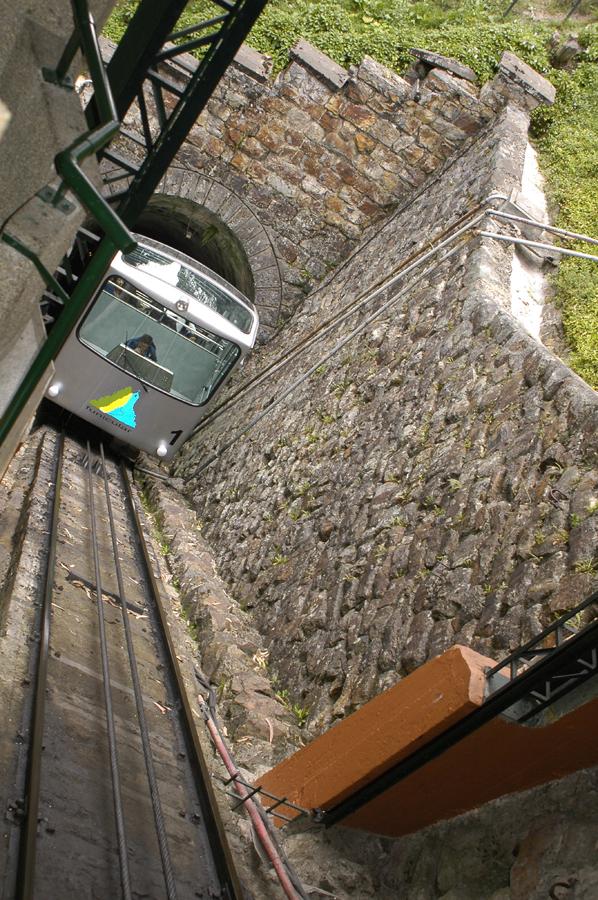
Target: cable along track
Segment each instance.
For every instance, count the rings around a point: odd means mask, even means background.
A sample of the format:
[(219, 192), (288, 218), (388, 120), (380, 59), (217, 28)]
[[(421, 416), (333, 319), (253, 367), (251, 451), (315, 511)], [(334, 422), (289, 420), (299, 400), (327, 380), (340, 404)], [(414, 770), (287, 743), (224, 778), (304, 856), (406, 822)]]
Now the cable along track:
[(241, 894), (217, 811), (152, 564), (125, 466), (105, 458), (102, 445), (96, 451), (61, 437), (57, 440), (54, 503), (49, 542), (47, 581), (41, 610), (39, 652), (35, 676), (15, 891), (16, 900), (92, 900), (240, 898)]

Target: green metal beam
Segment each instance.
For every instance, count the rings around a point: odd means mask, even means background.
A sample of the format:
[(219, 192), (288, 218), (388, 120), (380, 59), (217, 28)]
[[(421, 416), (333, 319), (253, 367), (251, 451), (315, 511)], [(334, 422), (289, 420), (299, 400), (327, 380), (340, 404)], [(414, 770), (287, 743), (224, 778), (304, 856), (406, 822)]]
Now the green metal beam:
[(90, 298), (102, 279), (117, 248), (109, 238), (105, 238), (91, 259), (63, 311), (47, 339), (40, 349), (0, 421), (0, 445), (6, 439), (11, 431), (49, 366), (60, 350), (84, 310)]
[(107, 72), (118, 115), (121, 121), (140, 90), (148, 70), (153, 64), (164, 43), (176, 24), (187, 4), (187, 0), (142, 0), (107, 66)]
[(214, 41), (203, 56), (175, 108), (168, 118), (136, 175), (132, 179), (117, 208), (119, 215), (131, 228), (135, 223), (150, 199), (186, 137), (204, 108), (212, 93), (266, 4), (267, 0), (237, 0)]
[[(117, 249), (129, 249), (135, 244), (126, 226), (134, 225), (222, 76), (268, 0), (215, 0), (226, 12), (218, 32), (213, 33), (209, 47), (189, 81), (172, 113), (164, 120), (160, 134), (148, 149), (147, 156), (120, 198), (116, 215), (80, 168), (83, 158), (99, 151), (118, 131), (119, 121), (142, 90), (145, 79), (159, 60), (161, 51), (186, 5), (186, 0), (142, 0), (106, 71), (101, 60), (93, 20), (88, 11), (88, 0), (73, 0), (73, 10), (79, 43), (87, 59), (94, 84), (95, 97), (86, 112), (91, 131), (56, 156), (56, 167), (66, 183), (102, 226), (107, 235), (91, 258), (45, 343), (40, 350), (0, 422), (0, 444), (4, 441), (91, 298)], [(75, 40), (71, 38), (59, 66), (63, 76), (74, 53)], [(58, 190), (56, 203), (63, 193)]]

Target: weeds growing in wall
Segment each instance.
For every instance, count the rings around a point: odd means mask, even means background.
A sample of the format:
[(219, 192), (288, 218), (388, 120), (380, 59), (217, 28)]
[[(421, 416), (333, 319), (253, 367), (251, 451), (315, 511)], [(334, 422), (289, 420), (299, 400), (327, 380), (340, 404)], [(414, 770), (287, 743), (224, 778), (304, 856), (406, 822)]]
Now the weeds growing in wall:
[[(257, 49), (272, 56), (275, 72), (287, 65), (290, 46), (303, 37), (344, 66), (360, 63), (366, 54), (401, 73), (413, 62), (408, 48), (420, 46), (456, 58), (470, 66), (483, 83), (493, 75), (503, 50), (510, 49), (557, 86), (557, 101), (551, 109), (542, 108), (534, 113), (531, 133), (537, 144), (557, 225), (581, 232), (595, 233), (598, 220), (598, 24), (588, 24), (593, 0), (582, 0), (576, 16), (561, 28), (562, 40), (574, 31), (585, 50), (584, 62), (569, 72), (554, 68), (551, 63), (551, 38), (571, 4), (555, 0), (521, 0), (511, 16), (502, 18), (509, 0), (313, 0), (270, 0), (247, 41)], [(571, 349), (570, 365), (591, 385), (598, 389), (598, 273), (595, 264), (570, 259), (563, 263), (556, 279), (557, 301), (561, 307), (566, 338)], [(118, 40), (138, 5), (138, 0), (121, 0), (107, 24), (104, 33), (113, 40)], [(192, 0), (180, 22), (180, 28), (222, 11), (208, 0)]]

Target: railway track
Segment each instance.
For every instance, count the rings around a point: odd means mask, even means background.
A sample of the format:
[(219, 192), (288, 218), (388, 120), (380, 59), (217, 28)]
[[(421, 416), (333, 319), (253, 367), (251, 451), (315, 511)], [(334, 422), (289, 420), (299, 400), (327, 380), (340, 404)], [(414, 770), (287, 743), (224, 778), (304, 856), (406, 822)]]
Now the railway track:
[(18, 799), (13, 805), (13, 826), (8, 836), (2, 900), (70, 900), (237, 898), (242, 896), (210, 786), (161, 596), (126, 467), (106, 457), (101, 444), (94, 448), (62, 437), (55, 442), (52, 511), (45, 581), (29, 675), (25, 680), (23, 747), (16, 770)]

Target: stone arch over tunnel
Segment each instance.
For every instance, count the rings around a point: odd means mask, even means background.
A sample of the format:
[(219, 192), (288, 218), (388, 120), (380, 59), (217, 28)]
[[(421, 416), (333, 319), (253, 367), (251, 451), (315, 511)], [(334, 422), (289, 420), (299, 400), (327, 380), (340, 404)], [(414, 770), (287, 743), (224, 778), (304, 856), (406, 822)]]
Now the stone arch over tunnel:
[(157, 194), (152, 199), (140, 217), (135, 227), (136, 232), (160, 241), (189, 255), (219, 274), (253, 300), (255, 296), (254, 278), (247, 256), (242, 244), (227, 225), (213, 212), (189, 199)]
[(253, 210), (235, 193), (214, 179), (182, 168), (171, 167), (135, 226), (138, 232), (162, 241), (190, 255), (220, 274), (255, 302), (260, 318), (260, 340), (266, 342), (280, 321), (282, 297), (282, 279), (278, 260), (268, 233)]

